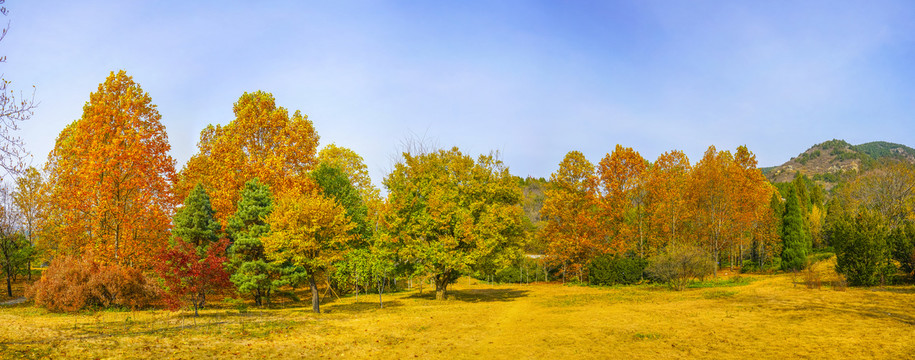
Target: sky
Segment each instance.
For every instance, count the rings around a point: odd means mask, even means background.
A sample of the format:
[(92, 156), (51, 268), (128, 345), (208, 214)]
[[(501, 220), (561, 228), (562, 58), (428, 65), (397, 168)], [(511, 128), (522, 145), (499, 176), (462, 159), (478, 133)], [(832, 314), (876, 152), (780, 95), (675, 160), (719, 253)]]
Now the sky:
[(8, 0), (9, 33), (0, 43), (0, 54), (7, 57), (0, 70), (12, 88), (30, 95), (34, 85), (39, 108), (19, 132), (38, 167), (43, 165), (61, 129), (81, 116), (83, 105), (111, 72), (123, 69), (152, 97), (166, 127), (178, 171), (196, 151), (200, 132), (207, 124), (226, 124), (233, 120), (232, 106), (244, 92), (262, 90), (274, 94), (278, 106), (308, 114), (322, 141), (348, 147), (363, 156), (376, 186), (390, 170), (405, 140), (420, 139), (443, 148), (457, 147), (473, 156), (497, 150), (514, 175), (548, 178), (568, 151), (579, 150), (595, 164), (618, 144), (633, 148), (650, 161), (667, 150), (683, 150), (694, 163), (710, 145), (731, 150), (746, 144), (762, 166), (778, 165), (819, 142), (837, 138), (856, 144), (880, 140), (915, 146), (915, 6), (912, 1), (507, 1), (96, 1)]

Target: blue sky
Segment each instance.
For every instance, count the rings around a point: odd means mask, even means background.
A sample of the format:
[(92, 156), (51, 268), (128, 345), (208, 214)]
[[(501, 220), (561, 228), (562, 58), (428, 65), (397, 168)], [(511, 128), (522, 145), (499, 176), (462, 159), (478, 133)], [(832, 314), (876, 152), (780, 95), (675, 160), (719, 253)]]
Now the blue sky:
[(632, 147), (651, 161), (668, 149), (683, 149), (694, 163), (709, 145), (728, 150), (746, 144), (757, 156), (761, 166), (778, 165), (818, 142), (838, 138), (854, 143), (882, 140), (915, 145), (915, 2), (757, 1), (555, 1), (363, 1), (308, 2), (304, 1), (8, 1), (10, 32), (0, 44), (0, 53), (9, 59), (0, 68), (13, 87), (27, 91), (35, 84), (40, 107), (20, 133), (40, 166), (62, 128), (81, 116), (83, 103), (112, 70), (125, 69), (151, 96), (163, 117), (179, 169), (195, 151), (201, 128), (233, 120), (232, 105), (244, 91), (264, 90), (273, 93), (279, 106), (308, 113), (324, 143), (350, 147), (363, 156), (377, 185), (387, 173), (403, 139), (413, 136), (424, 137), (443, 147), (457, 146), (472, 155), (498, 150), (514, 174), (548, 177), (568, 150), (580, 150), (595, 163), (618, 143)]

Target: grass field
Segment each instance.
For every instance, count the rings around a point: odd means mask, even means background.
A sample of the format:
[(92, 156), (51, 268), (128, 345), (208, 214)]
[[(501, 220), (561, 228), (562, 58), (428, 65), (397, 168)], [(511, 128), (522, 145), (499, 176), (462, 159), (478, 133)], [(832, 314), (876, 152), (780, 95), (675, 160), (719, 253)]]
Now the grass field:
[(512, 285), (489, 285), (470, 279), (461, 279), (447, 301), (434, 301), (432, 292), (407, 291), (385, 296), (385, 308), (379, 310), (376, 295), (342, 298), (323, 305), (326, 314), (312, 314), (308, 303), (281, 304), (278, 309), (241, 311), (229, 303), (212, 301), (221, 308), (206, 309), (198, 319), (189, 312), (149, 311), (106, 311), (76, 314), (54, 314), (27, 304), (0, 308), (0, 356), (7, 358), (156, 358), (193, 359), (226, 358), (488, 358), (503, 359), (532, 358), (625, 358), (629, 359), (728, 358), (911, 358), (915, 352), (915, 287), (908, 285), (865, 289), (849, 288), (843, 291), (830, 288), (808, 289), (799, 275), (748, 275), (735, 282), (728, 276), (678, 293), (657, 285), (603, 288), (552, 284)]

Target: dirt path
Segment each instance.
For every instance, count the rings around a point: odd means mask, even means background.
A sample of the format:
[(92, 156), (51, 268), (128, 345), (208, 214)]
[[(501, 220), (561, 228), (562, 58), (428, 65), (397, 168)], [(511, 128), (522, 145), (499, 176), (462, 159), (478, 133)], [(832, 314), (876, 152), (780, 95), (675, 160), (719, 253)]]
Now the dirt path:
[(24, 303), (27, 299), (24, 297), (21, 297), (14, 299), (3, 302), (0, 302), (0, 305), (5, 306), (14, 305)]

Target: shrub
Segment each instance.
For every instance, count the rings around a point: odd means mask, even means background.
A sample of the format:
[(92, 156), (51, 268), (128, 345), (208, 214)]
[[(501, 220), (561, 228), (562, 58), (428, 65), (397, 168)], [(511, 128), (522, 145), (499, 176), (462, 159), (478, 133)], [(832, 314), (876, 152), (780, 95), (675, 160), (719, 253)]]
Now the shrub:
[(646, 260), (632, 256), (627, 256), (601, 255), (592, 260), (588, 265), (588, 279), (590, 284), (599, 285), (633, 284), (642, 279), (644, 271), (648, 264)]
[(805, 286), (809, 289), (820, 289), (822, 282), (821, 278), (820, 273), (814, 270), (812, 266), (808, 266), (803, 272)]
[(759, 271), (759, 268), (755, 262), (751, 260), (748, 260), (743, 262), (741, 266), (740, 271), (742, 273), (749, 273)]
[(651, 260), (649, 265), (646, 270), (649, 275), (657, 281), (666, 283), (672, 288), (679, 291), (685, 289), (688, 284), (693, 280), (703, 278), (713, 273), (715, 265), (710, 256), (697, 247), (684, 246), (669, 248), (664, 252), (656, 256)]
[(58, 257), (52, 262), (39, 281), (29, 288), (27, 296), (34, 300), (35, 304), (56, 312), (69, 312), (91, 307), (126, 307), (135, 309), (148, 306), (157, 297), (157, 290), (153, 283), (149, 281), (140, 270), (114, 265), (104, 265), (88, 259), (65, 257)]

